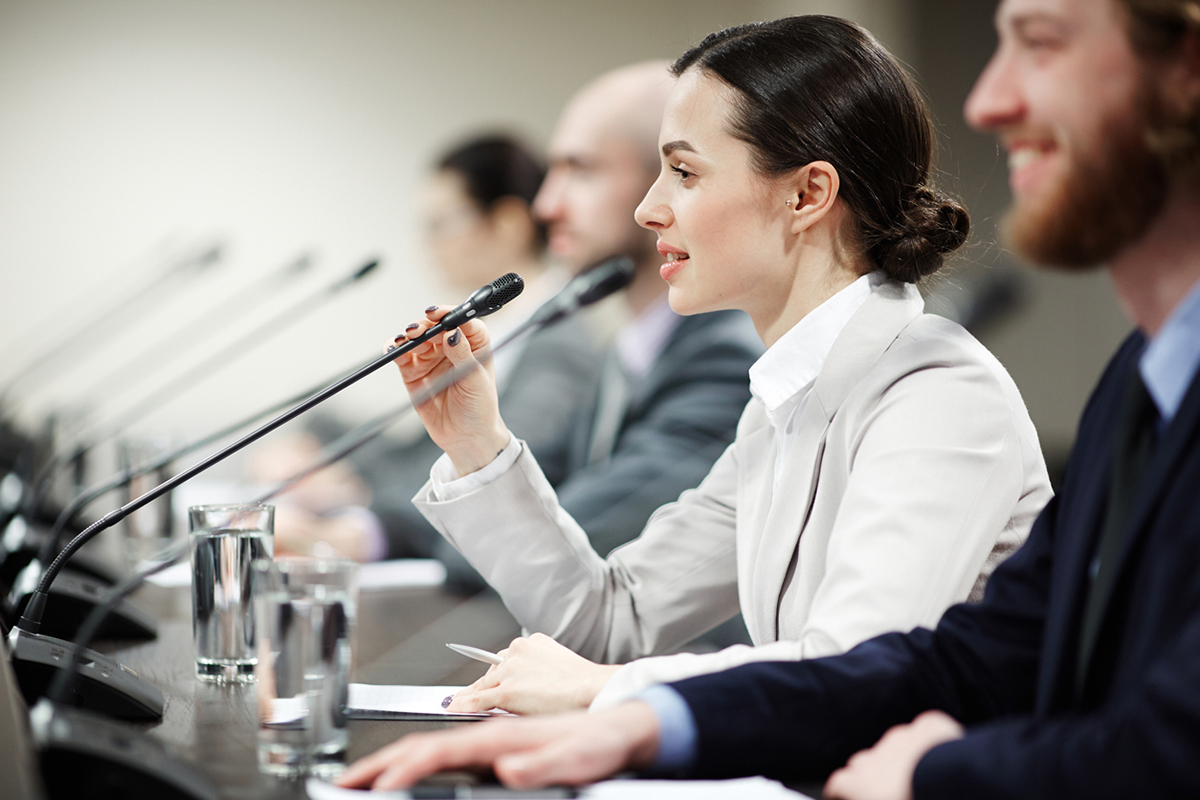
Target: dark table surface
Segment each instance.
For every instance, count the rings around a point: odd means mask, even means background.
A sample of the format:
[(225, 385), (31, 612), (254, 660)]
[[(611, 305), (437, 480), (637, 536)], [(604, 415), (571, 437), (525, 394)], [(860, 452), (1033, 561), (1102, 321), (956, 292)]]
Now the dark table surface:
[[(174, 754), (194, 763), (211, 777), (226, 798), (305, 798), (302, 785), (258, 773), (256, 757), (255, 685), (222, 685), (199, 681), (194, 672), (190, 591), (147, 586), (136, 595), (136, 603), (159, 618), (159, 637), (151, 642), (98, 644), (96, 648), (114, 656), (162, 691), (167, 701), (162, 722), (132, 726), (163, 743)], [(426, 685), (464, 685), (481, 676), (488, 666), (457, 655), (443, 645), (451, 641), (494, 650), (505, 648), (520, 628), (494, 594), (466, 599), (432, 588), (366, 591), (360, 594), (357, 625), (353, 642), (354, 664), (350, 678), (353, 682)], [(460, 723), (397, 721), (349, 721), (349, 759), (359, 758), (409, 732), (434, 729)]]

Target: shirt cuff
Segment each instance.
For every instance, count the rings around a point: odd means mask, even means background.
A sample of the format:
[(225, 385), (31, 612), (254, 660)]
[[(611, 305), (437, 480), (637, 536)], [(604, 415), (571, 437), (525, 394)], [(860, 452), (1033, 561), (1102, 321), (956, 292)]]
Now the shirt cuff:
[(698, 744), (698, 732), (692, 712), (682, 695), (668, 685), (655, 685), (637, 694), (633, 699), (646, 703), (657, 717), (659, 729), (659, 745), (657, 755), (646, 772), (652, 774), (681, 773), (691, 768), (696, 759)]
[(437, 460), (431, 470), (431, 486), (433, 498), (439, 502), (449, 502), (457, 500), (482, 488), (498, 478), (515, 464), (522, 450), (522, 442), (510, 433), (509, 442), (493, 461), (480, 469), (463, 477), (459, 476), (449, 457), (444, 454)]

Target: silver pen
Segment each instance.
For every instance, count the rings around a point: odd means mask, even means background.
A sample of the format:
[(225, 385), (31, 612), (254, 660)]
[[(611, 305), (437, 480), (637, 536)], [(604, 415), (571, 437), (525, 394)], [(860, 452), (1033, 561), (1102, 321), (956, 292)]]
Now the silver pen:
[(482, 649), (464, 645), (447, 643), (446, 646), (457, 653), (482, 662), (494, 665), (498, 665), (503, 661), (502, 657), (496, 654)]

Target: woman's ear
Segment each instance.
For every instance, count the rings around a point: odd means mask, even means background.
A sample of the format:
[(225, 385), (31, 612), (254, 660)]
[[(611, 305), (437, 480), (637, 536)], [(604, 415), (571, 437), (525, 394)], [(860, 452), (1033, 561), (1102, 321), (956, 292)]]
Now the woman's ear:
[(838, 196), (840, 185), (839, 175), (835, 167), (827, 161), (815, 161), (797, 171), (793, 177), (784, 183), (785, 188), (791, 191), (791, 196), (785, 200), (791, 217), (791, 229), (793, 233), (800, 233), (808, 230), (825, 218), (830, 212)]

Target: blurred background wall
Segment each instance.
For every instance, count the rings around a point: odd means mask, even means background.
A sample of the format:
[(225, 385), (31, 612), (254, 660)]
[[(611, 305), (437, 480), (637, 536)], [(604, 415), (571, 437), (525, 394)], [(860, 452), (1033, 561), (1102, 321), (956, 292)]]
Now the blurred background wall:
[[(861, 22), (912, 67), (935, 109), (941, 140), (942, 184), (967, 201), (975, 222), (971, 246), (934, 292), (933, 307), (951, 314), (963, 294), (1016, 274), (1021, 304), (978, 329), (1020, 385), (1052, 461), (1068, 447), (1086, 393), (1127, 326), (1101, 273), (1081, 279), (1021, 269), (997, 242), (996, 224), (1007, 201), (1006, 169), (992, 137), (971, 133), (961, 121), (961, 104), (994, 44), (991, 3), (959, 0), (611, 0), (589, 3), (554, 0), (213, 0), (201, 4), (167, 0), (0, 0), (0, 384), (50, 341), (77, 329), (88, 303), (106, 303), (177, 256), (220, 241), (225, 257), (209, 274), (142, 311), (125, 332), (35, 391), (16, 390), (29, 421), (54, 408), (110, 412), (198, 358), (129, 376), (130, 390), (90, 397), (83, 392), (126, 356), (270, 270), (310, 250), (319, 260), (307, 278), (261, 298), (235, 323), (193, 329), (208, 352), (373, 255), (384, 259), (381, 273), (222, 369), (176, 401), (137, 423), (140, 431), (203, 432), (369, 357), (432, 301), (454, 302), (429, 274), (420, 245), (415, 193), (431, 159), (445, 147), (480, 129), (506, 129), (543, 146), (562, 104), (581, 84), (605, 69), (645, 58), (673, 58), (708, 32), (731, 24), (798, 13), (835, 13)], [(403, 388), (389, 369), (335, 400), (334, 410), (348, 421), (362, 419), (397, 401)], [(76, 338), (87, 349), (88, 330)]]

